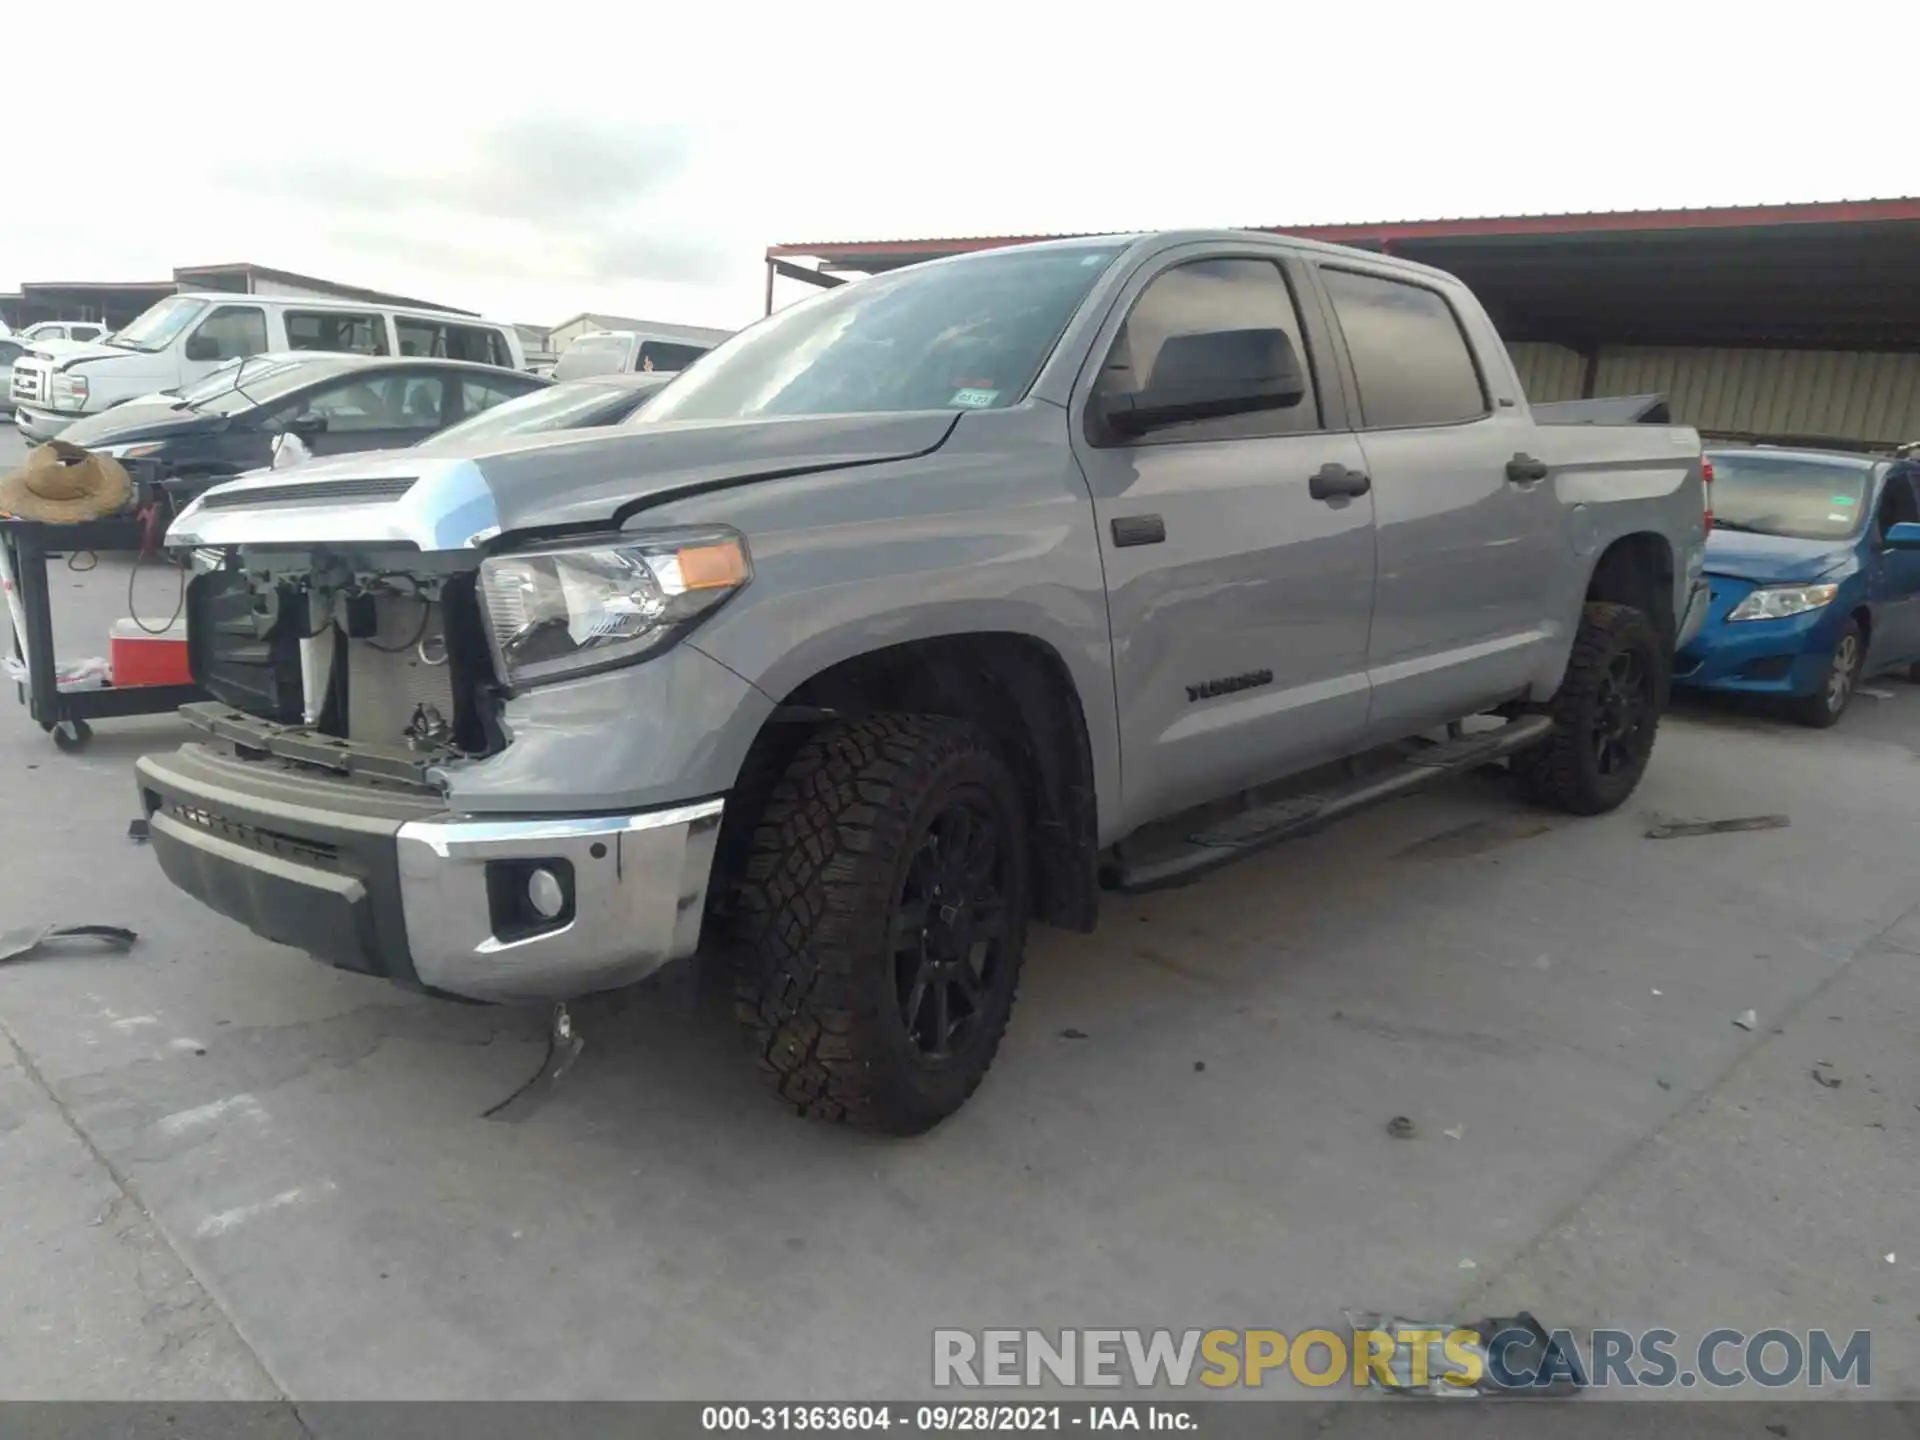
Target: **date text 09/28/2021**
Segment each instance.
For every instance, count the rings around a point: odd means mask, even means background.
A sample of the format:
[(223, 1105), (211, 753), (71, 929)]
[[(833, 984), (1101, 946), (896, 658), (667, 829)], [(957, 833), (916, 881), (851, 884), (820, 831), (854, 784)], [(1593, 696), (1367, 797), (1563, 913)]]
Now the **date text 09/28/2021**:
[(1147, 1431), (1179, 1433), (1196, 1431), (1200, 1423), (1190, 1407), (1173, 1404), (964, 1404), (830, 1404), (717, 1405), (702, 1407), (701, 1429), (708, 1432), (887, 1432), (896, 1428), (913, 1433), (937, 1434), (1090, 1431)]

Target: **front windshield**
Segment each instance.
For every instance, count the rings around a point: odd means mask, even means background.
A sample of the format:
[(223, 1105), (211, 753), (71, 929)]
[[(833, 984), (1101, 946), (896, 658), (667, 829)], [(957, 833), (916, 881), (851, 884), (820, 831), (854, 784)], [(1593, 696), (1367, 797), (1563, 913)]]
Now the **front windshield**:
[(1711, 456), (1714, 474), (1711, 497), (1716, 529), (1810, 539), (1845, 539), (1858, 532), (1872, 471), (1868, 463), (1838, 458), (1775, 455), (1757, 452), (1714, 452)]
[(143, 313), (127, 326), (108, 338), (108, 343), (148, 353), (155, 353), (165, 349), (206, 307), (207, 301), (175, 296), (160, 301)]
[(603, 384), (562, 384), (539, 389), (500, 403), (432, 437), (434, 446), (576, 428), (597, 422), (623, 392), (619, 388)]
[(1005, 407), (1021, 401), (1075, 310), (1122, 248), (1122, 244), (1022, 247), (923, 265), (851, 283), (785, 309), (723, 343), (685, 373), (640, 415), (640, 423), (794, 415)]

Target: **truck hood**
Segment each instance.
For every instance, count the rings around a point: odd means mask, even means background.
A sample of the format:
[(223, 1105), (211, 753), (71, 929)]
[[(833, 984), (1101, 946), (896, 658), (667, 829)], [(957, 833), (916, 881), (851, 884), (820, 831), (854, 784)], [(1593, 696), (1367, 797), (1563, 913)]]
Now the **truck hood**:
[(410, 449), (315, 461), (213, 487), (183, 512), (168, 533), (171, 546), (412, 544), (423, 551), (476, 548), (503, 534), (605, 528), (661, 499), (761, 480), (908, 459), (936, 451), (953, 430), (960, 412), (943, 410), (892, 414), (785, 417), (736, 421), (643, 423), (604, 431), (520, 437), (470, 449), (430, 441)]
[(1812, 581), (1847, 563), (1853, 555), (1854, 540), (1810, 539), (1715, 529), (1708, 537), (1705, 549), (1705, 571), (1762, 584)]
[(141, 353), (92, 341), (78, 341), (62, 338), (51, 338), (29, 342), (28, 352), (49, 360), (58, 368), (75, 361), (135, 355)]

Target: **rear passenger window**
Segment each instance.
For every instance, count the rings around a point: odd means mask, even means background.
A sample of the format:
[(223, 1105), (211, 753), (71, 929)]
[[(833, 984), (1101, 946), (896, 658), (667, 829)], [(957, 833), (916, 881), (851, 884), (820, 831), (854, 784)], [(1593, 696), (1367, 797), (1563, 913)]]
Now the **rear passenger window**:
[(1322, 275), (1347, 345), (1358, 385), (1363, 427), (1376, 429), (1450, 424), (1476, 419), (1489, 413), (1485, 393), (1464, 333), (1450, 304), (1439, 292), (1417, 285), (1349, 271), (1322, 269)]
[(471, 417), (526, 392), (526, 386), (491, 379), (467, 378), (461, 381), (462, 417)]
[(511, 367), (511, 356), (504, 338), (499, 331), (483, 327), (427, 320), (416, 317), (395, 317), (395, 325), (402, 355), (454, 359)]
[[(1169, 339), (1211, 331), (1257, 329), (1282, 331), (1299, 356), (1303, 372), (1312, 373), (1292, 293), (1278, 264), (1262, 259), (1223, 258), (1194, 261), (1169, 269), (1151, 281), (1135, 303), (1110, 349), (1095, 388), (1102, 396), (1134, 393), (1150, 384), (1161, 348)], [(1144, 442), (1249, 437), (1315, 431), (1322, 427), (1318, 401), (1310, 379), (1308, 392), (1297, 406), (1190, 422), (1154, 431)]]
[(641, 344), (639, 361), (635, 368), (640, 371), (677, 372), (691, 365), (705, 353), (704, 347), (649, 340)]
[(285, 314), (289, 348), (293, 350), (327, 351), (382, 356), (389, 354), (384, 317), (376, 313), (290, 311)]

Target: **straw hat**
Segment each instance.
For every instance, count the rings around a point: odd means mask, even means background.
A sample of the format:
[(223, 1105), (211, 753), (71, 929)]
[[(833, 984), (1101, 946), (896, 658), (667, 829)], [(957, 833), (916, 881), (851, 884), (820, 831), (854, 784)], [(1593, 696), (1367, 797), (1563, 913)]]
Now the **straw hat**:
[(114, 515), (122, 511), (133, 497), (132, 483), (125, 469), (118, 461), (55, 438), (30, 452), (20, 469), (0, 480), (0, 512), (27, 520), (57, 523), (72, 523)]

